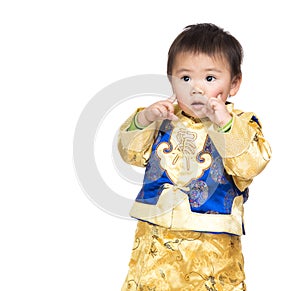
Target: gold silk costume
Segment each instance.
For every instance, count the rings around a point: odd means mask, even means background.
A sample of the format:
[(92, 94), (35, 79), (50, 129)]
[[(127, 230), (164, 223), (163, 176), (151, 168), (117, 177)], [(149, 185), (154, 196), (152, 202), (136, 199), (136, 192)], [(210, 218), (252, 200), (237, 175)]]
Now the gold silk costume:
[(231, 128), (227, 133), (221, 133), (208, 119), (196, 120), (186, 116), (175, 104), (175, 114), (179, 117), (178, 121), (158, 121), (141, 130), (128, 130), (136, 112), (121, 126), (118, 145), (120, 153), (125, 162), (146, 168), (143, 186), (135, 201), (130, 213), (132, 217), (139, 219), (129, 272), (122, 290), (210, 290), (214, 291), (229, 290), (245, 290), (243, 264), (240, 242), (240, 235), (244, 234), (243, 211), (243, 203), (248, 199), (248, 188), (254, 177), (264, 169), (271, 156), (270, 146), (263, 136), (259, 122), (253, 113), (247, 113), (234, 109), (232, 103), (228, 103), (227, 107), (233, 118)]
[(129, 271), (121, 291), (149, 291), (147, 290), (159, 291), (242, 291), (246, 290), (243, 257), (241, 250), (240, 236), (235, 236), (223, 234), (212, 234), (200, 232), (188, 231), (174, 231), (169, 229), (139, 221), (136, 232), (134, 244), (129, 265)]

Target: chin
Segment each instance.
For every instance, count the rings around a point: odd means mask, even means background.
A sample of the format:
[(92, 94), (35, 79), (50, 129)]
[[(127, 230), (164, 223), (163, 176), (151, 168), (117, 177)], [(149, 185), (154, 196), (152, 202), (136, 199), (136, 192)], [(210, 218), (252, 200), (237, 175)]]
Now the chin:
[(199, 112), (195, 110), (196, 111), (190, 110), (192, 109), (185, 106), (180, 106), (183, 105), (178, 102), (180, 108), (187, 114), (193, 117), (194, 118), (206, 118), (206, 115), (204, 114), (200, 111)]
[(188, 113), (193, 117), (196, 118), (201, 118), (199, 119), (203, 118), (206, 118), (207, 116), (201, 112), (202, 113), (193, 112)]

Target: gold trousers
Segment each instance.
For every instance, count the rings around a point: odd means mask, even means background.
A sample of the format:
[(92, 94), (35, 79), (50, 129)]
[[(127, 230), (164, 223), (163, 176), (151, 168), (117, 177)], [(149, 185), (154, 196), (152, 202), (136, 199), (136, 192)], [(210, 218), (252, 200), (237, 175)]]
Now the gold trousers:
[(134, 244), (129, 265), (129, 271), (121, 290), (124, 291), (167, 291), (171, 290), (186, 291), (246, 291), (245, 283), (244, 266), (240, 237), (224, 234), (212, 234), (190, 231), (175, 231), (162, 227), (139, 221), (137, 225)]

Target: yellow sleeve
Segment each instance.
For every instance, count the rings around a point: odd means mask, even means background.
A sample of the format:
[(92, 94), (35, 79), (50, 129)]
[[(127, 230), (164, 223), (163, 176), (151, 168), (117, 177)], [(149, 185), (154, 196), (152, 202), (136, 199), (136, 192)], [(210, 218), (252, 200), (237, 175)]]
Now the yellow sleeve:
[(244, 113), (238, 114), (233, 111), (233, 119), (230, 131), (223, 133), (217, 131), (212, 127), (209, 128), (209, 134), (223, 160), (224, 167), (227, 173), (232, 176), (237, 187), (242, 191), (250, 185), (254, 177), (260, 173), (265, 168), (271, 157), (271, 147), (264, 137), (261, 128), (260, 123), (253, 120), (252, 117), (256, 115), (252, 113)]
[(153, 122), (148, 126), (142, 129), (136, 129), (132, 127), (132, 123), (133, 119), (137, 112), (144, 108), (139, 108), (124, 122), (120, 128), (119, 132), (118, 141), (118, 149), (121, 156), (124, 161), (129, 164), (141, 167), (145, 167), (148, 161), (150, 156), (153, 143), (156, 136), (158, 127), (160, 122)]

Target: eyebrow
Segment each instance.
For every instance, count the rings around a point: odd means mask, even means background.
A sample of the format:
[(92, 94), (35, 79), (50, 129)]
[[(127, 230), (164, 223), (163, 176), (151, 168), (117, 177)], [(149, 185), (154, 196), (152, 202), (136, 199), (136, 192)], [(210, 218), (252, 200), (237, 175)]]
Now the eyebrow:
[[(208, 72), (213, 72), (222, 73), (222, 70), (220, 70), (216, 68), (208, 68), (203, 71)], [(182, 68), (178, 70), (174, 73), (179, 74), (185, 72), (192, 72), (194, 71), (189, 69), (183, 68)]]
[(222, 73), (223, 71), (219, 69), (215, 68), (208, 68), (206, 69), (205, 70), (205, 71), (210, 72), (215, 72)]
[(174, 73), (180, 74), (179, 73), (187, 72), (191, 72), (193, 71), (185, 68), (182, 68), (178, 70)]

